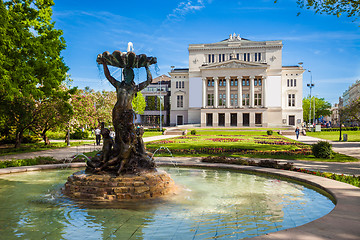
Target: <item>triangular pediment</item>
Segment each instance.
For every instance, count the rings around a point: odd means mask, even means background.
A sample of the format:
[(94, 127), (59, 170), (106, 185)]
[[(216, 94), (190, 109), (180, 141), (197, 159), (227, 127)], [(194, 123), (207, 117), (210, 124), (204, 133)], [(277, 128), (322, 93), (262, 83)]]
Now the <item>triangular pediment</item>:
[(201, 70), (216, 69), (223, 69), (225, 68), (230, 69), (249, 68), (268, 68), (266, 67), (270, 66), (265, 63), (260, 63), (250, 62), (234, 59), (230, 60), (224, 61), (223, 62), (211, 63), (204, 65), (200, 67)]

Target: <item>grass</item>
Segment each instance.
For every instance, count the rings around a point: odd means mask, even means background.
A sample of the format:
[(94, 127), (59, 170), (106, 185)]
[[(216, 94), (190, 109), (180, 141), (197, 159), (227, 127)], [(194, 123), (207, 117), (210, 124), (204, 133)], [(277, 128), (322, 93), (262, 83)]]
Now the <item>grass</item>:
[(145, 137), (149, 137), (162, 135), (162, 132), (158, 131), (160, 132), (152, 131), (145, 131), (143, 135), (143, 139)]
[[(56, 142), (49, 144), (51, 145), (46, 145), (42, 142), (38, 143), (34, 143), (22, 144), (20, 148), (14, 148), (14, 144), (2, 145), (0, 148), (0, 156), (17, 154), (21, 153), (34, 152), (52, 149), (63, 148), (68, 146), (65, 142)], [(76, 146), (93, 143), (95, 141), (71, 141), (71, 146)]]
[[(161, 146), (166, 146), (172, 152), (173, 156), (182, 157), (190, 157), (194, 156), (199, 157), (216, 156), (237, 157), (260, 158), (299, 160), (334, 162), (351, 162), (358, 161), (358, 159), (341, 154), (335, 153), (333, 159), (324, 159), (313, 156), (311, 152), (310, 146), (289, 139), (277, 134), (270, 136), (267, 135), (266, 131), (260, 132), (239, 131), (223, 132), (219, 133), (218, 131), (210, 130), (197, 130), (197, 135), (189, 135), (172, 139), (151, 142), (146, 144), (147, 150), (153, 152)], [(168, 156), (169, 154), (165, 151), (158, 151), (159, 156)]]
[[(320, 132), (307, 132), (307, 136), (315, 137), (319, 138), (333, 141), (337, 141), (339, 140), (340, 132), (336, 131), (331, 131), (327, 132), (324, 131)], [(347, 134), (348, 136), (348, 141), (351, 142), (360, 142), (360, 131), (342, 131), (342, 134)]]

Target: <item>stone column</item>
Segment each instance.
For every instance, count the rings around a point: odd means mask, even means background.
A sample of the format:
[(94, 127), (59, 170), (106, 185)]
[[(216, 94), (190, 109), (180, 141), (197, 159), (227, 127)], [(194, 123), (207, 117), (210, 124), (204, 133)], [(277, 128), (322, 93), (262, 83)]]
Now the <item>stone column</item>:
[(206, 97), (207, 89), (206, 78), (203, 78), (202, 81), (203, 81), (202, 98), (202, 108), (205, 108), (207, 106), (206, 99), (207, 99)]
[(265, 91), (266, 87), (265, 88), (266, 84), (266, 77), (262, 77), (262, 105), (263, 107), (267, 107), (265, 97), (266, 99), (266, 89)]
[(214, 108), (217, 108), (218, 106), (218, 77), (215, 77), (214, 80)]
[(239, 76), (238, 79), (238, 106), (241, 107), (242, 107), (242, 77)]
[(226, 108), (230, 108), (230, 96), (231, 98), (230, 93), (230, 77), (226, 77)]
[(252, 107), (253, 109), (254, 105), (254, 77), (250, 77), (250, 97), (249, 95), (250, 99), (250, 107)]

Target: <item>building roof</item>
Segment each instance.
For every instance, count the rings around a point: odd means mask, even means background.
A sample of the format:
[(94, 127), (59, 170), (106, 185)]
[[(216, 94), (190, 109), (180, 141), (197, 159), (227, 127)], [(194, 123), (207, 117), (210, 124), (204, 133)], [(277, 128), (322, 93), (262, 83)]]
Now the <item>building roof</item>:
[(172, 79), (168, 76), (164, 74), (160, 76), (153, 79), (152, 83), (158, 83), (159, 81), (164, 82), (170, 82), (171, 80)]
[(173, 73), (187, 73), (189, 70), (189, 68), (175, 68), (170, 71)]

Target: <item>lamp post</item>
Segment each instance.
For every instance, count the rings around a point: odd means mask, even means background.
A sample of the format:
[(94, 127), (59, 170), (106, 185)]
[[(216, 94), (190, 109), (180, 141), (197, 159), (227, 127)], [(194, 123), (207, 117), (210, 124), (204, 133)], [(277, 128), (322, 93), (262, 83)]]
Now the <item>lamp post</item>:
[[(308, 85), (306, 86), (310, 88), (310, 102), (309, 107), (310, 105), (309, 110), (309, 123), (311, 122), (311, 118), (312, 102), (311, 103), (312, 99), (312, 88), (316, 85), (312, 83), (312, 73), (309, 69), (308, 72), (310, 73), (311, 77), (310, 84), (306, 84)], [(315, 120), (315, 111), (314, 113), (314, 122)]]
[(162, 94), (161, 96), (162, 92), (162, 89), (161, 84), (163, 77), (164, 76), (161, 76), (160, 83), (160, 92), (159, 96), (160, 94), (159, 98), (160, 102), (159, 106), (160, 108), (160, 131), (162, 131), (162, 105), (161, 107), (162, 99)]

